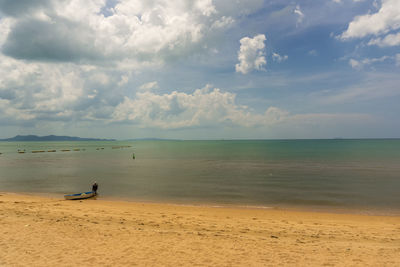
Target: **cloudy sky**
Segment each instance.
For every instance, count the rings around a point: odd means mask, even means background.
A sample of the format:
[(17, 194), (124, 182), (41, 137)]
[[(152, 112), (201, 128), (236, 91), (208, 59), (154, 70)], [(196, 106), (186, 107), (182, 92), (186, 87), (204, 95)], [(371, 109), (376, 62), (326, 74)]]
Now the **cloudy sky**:
[(400, 0), (394, 0), (264, 0), (35, 0), (0, 0), (0, 138), (23, 134), (47, 135), (51, 134), (124, 139), (150, 137), (192, 139), (269, 138), (400, 137)]

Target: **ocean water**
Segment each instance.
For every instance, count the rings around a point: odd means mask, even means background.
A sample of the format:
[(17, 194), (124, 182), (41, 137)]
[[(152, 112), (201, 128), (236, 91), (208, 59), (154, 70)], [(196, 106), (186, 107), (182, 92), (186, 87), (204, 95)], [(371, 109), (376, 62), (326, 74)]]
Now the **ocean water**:
[[(350, 209), (388, 213), (398, 213), (400, 209), (400, 140), (339, 140), (332, 140), (191, 141), (73, 142), (0, 142), (0, 192), (18, 192), (45, 193), (60, 195), (90, 190), (91, 184), (96, 180), (99, 184), (100, 197), (132, 200), (192, 204), (228, 205), (271, 207), (285, 207), (323, 209)], [(31, 153), (38, 150), (56, 150), (56, 152)], [(17, 153), (18, 150), (26, 150), (24, 154)], [(136, 159), (132, 158), (134, 152)]]

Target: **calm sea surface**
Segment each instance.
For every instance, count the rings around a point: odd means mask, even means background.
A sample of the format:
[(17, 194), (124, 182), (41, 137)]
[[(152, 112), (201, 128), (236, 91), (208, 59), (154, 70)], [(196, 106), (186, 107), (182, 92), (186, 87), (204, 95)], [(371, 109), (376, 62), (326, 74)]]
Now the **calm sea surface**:
[[(0, 191), (60, 194), (88, 191), (95, 180), (99, 183), (99, 192), (101, 197), (150, 201), (196, 204), (296, 207), (331, 209), (355, 209), (365, 211), (369, 210), (396, 213), (400, 212), (400, 140), (297, 140), (277, 141), (152, 141), (114, 142), (0, 142)], [(31, 153), (36, 150), (55, 150), (57, 152)], [(17, 153), (18, 149), (27, 151), (23, 154)], [(136, 159), (131, 159), (134, 152)], [(122, 148), (117, 146), (132, 146)]]

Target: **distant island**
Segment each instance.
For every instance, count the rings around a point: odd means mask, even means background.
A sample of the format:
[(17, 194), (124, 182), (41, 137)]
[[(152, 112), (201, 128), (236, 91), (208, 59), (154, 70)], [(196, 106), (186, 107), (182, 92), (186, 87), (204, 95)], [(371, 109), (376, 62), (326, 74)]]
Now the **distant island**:
[(73, 137), (67, 136), (60, 136), (50, 135), (46, 136), (26, 135), (17, 135), (17, 136), (10, 138), (4, 139), (0, 139), (0, 141), (6, 141), (10, 142), (21, 141), (117, 141), (114, 139), (108, 139), (88, 138)]

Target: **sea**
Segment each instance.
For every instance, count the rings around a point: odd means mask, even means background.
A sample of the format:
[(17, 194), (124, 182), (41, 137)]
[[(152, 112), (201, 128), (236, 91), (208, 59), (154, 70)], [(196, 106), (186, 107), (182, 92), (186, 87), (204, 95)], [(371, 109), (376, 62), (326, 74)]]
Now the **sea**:
[(0, 142), (0, 192), (14, 192), (38, 194), (45, 194), (62, 197), (66, 194), (90, 191), (92, 183), (96, 181), (99, 185), (99, 198), (134, 201), (170, 203), (188, 205), (236, 206), (255, 208), (281, 208), (364, 213), (369, 214), (400, 214), (400, 139), (332, 139), (328, 140), (246, 140), (186, 141), (145, 140), (135, 141), (19, 142)]

